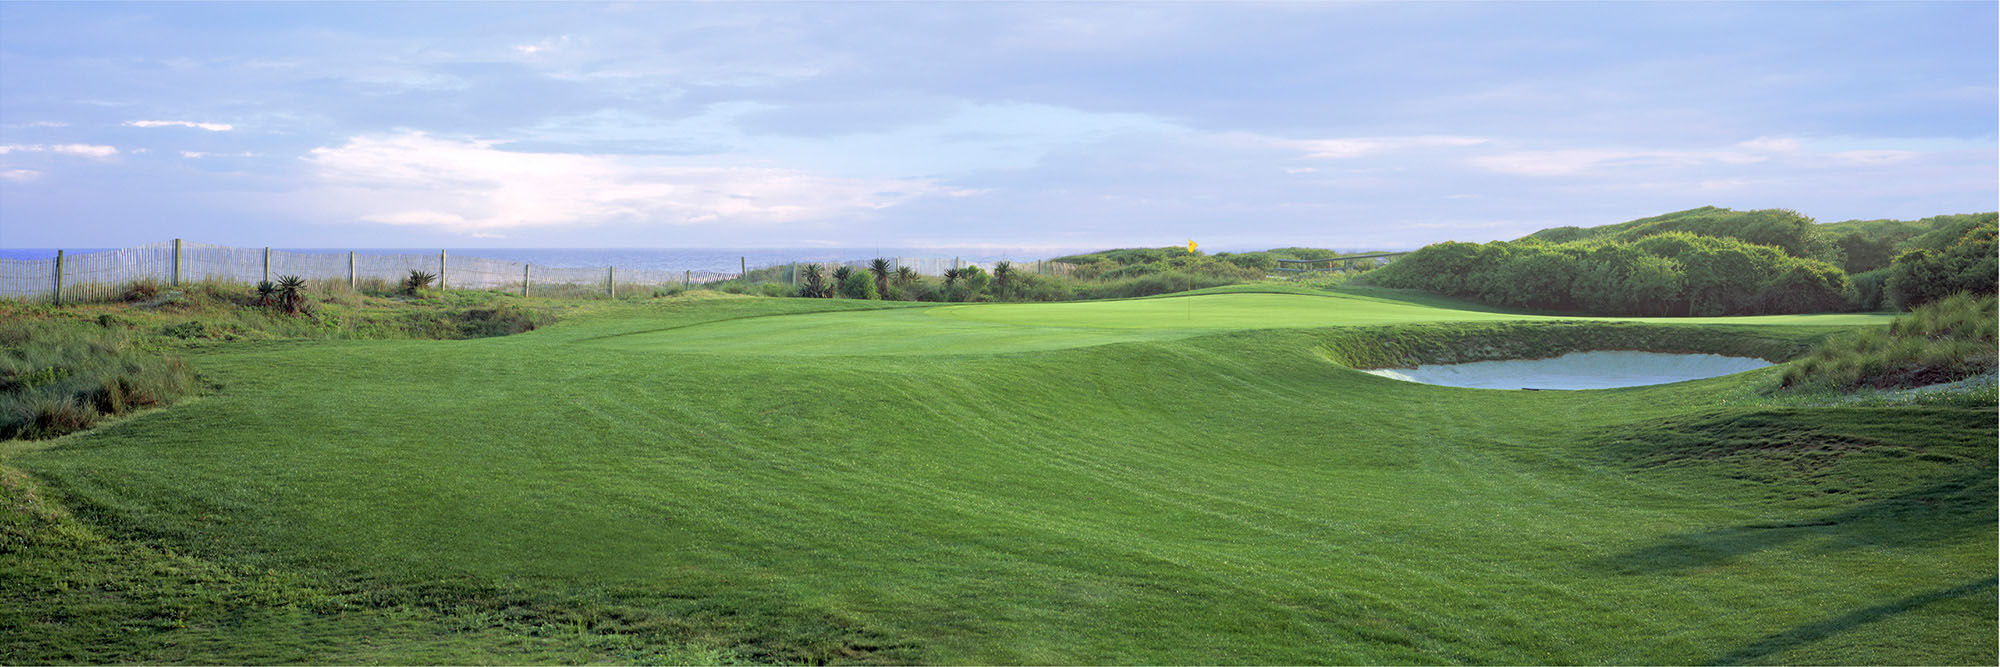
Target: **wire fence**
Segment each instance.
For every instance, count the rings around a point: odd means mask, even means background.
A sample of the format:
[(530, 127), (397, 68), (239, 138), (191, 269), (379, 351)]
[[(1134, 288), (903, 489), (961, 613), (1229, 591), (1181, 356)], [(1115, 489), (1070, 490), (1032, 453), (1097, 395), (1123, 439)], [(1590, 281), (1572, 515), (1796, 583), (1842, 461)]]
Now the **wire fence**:
[[(56, 258), (34, 260), (0, 259), (0, 299), (30, 302), (108, 301), (120, 298), (126, 285), (148, 280), (167, 286), (197, 282), (254, 283), (293, 275), (304, 279), (310, 287), (323, 290), (394, 290), (414, 272), (431, 274), (440, 288), (502, 291), (532, 296), (611, 297), (671, 285), (687, 287), (729, 281), (797, 283), (804, 267), (815, 263), (827, 272), (843, 265), (865, 270), (871, 262), (798, 262), (749, 268), (747, 273), (607, 267), (545, 267), (520, 262), (438, 253), (398, 254), (347, 252), (305, 252), (212, 245), (177, 240), (118, 250), (70, 255), (59, 251)], [(984, 263), (934, 258), (893, 258), (894, 267), (908, 267), (922, 276), (941, 276), (949, 269), (976, 266), (990, 270)], [(1025, 261), (1012, 265), (1020, 272), (1069, 277), (1076, 265), (1045, 261)]]

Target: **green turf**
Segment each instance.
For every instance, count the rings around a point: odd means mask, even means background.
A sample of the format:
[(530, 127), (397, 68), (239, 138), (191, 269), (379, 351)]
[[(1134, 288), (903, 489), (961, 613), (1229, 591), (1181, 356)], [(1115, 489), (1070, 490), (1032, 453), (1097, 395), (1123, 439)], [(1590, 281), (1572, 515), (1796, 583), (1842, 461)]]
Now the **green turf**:
[[(1398, 383), (1333, 364), (1322, 352), (1350, 326), (1547, 319), (1517, 314), (1444, 309), (1385, 293), (1235, 293), (1091, 303), (973, 305), (825, 312), (887, 304), (724, 298), (600, 308), (526, 335), (465, 341), (350, 341), (219, 346), (194, 357), (213, 395), (44, 445), (8, 444), (5, 464), (32, 473), (74, 518), (46, 520), (4, 554), (9, 598), (0, 619), (5, 661), (795, 661), (985, 663), (1992, 663), (1995, 659), (1995, 411), (1952, 407), (1760, 408), (1754, 399), (1778, 369), (1676, 385), (1588, 392), (1501, 392)], [(1875, 314), (1726, 319), (1798, 340), (1887, 320)], [(178, 573), (127, 581), (102, 573), (132, 566)], [(165, 618), (133, 629), (106, 619), (137, 612)], [(104, 552), (48, 546), (68, 534)]]

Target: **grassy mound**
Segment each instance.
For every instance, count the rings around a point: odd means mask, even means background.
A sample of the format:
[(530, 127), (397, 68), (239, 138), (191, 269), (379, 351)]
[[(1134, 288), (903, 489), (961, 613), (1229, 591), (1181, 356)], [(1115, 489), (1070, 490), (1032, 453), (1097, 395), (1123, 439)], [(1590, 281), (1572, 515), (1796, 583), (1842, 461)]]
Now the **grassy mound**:
[(1950, 382), (1992, 373), (1996, 368), (1996, 317), (1996, 297), (1961, 294), (1929, 303), (1898, 318), (1885, 329), (1866, 329), (1855, 335), (1826, 343), (1786, 370), (1780, 386), (1788, 389), (1845, 391), (1862, 388), (1889, 389), (1915, 387)]

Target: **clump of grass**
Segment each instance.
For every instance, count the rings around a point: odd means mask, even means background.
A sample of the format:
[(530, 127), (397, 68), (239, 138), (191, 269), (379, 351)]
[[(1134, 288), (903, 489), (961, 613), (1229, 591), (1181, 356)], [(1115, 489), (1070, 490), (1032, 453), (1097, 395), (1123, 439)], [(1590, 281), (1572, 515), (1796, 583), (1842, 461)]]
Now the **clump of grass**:
[(128, 283), (121, 292), (121, 300), (127, 303), (133, 303), (145, 301), (155, 298), (161, 290), (161, 284), (156, 279), (146, 278)]
[(0, 323), (0, 427), (0, 438), (46, 439), (89, 428), (105, 418), (172, 402), (196, 390), (195, 373), (179, 359), (136, 347), (122, 328), (111, 328), (70, 321), (28, 320)]
[(1956, 381), (1993, 372), (1996, 367), (1996, 308), (1995, 297), (1960, 294), (1921, 306), (1894, 321), (1887, 329), (1872, 329), (1824, 344), (1785, 370), (1779, 385), (1781, 389), (1842, 391), (1907, 388)]

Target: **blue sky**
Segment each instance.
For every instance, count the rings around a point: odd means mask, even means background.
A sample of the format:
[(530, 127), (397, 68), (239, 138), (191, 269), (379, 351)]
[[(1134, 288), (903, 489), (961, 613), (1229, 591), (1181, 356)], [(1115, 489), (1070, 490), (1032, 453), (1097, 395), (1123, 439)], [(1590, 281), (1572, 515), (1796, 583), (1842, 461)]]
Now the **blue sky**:
[(1704, 205), (1794, 209), (1823, 221), (1995, 210), (2000, 168), (1996, 3), (1967, 3), (813, 4), (58, 4), (0, 2), (0, 247), (115, 247), (175, 237), (244, 246), (365, 247), (1084, 247), (1174, 244), (1192, 236), (1210, 249), (1282, 246), (1411, 247), (1437, 241), (1512, 238), (1549, 226), (1602, 224)]

